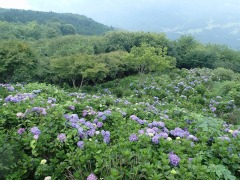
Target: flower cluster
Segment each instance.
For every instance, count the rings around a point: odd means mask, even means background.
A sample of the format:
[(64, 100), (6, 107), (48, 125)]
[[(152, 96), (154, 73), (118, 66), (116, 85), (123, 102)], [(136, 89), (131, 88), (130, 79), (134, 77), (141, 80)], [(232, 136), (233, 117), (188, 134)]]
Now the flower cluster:
[[(99, 121), (101, 120), (105, 120), (106, 119), (102, 117), (111, 113), (111, 111), (97, 112), (96, 112), (92, 110), (88, 112), (95, 112), (92, 114), (96, 115), (97, 118), (94, 119), (93, 122), (88, 121), (84, 118), (79, 118), (77, 114), (73, 114), (69, 115), (70, 114), (65, 114), (64, 116), (66, 120), (66, 125), (73, 128), (77, 129), (80, 140), (82, 140), (85, 138), (90, 138), (101, 133), (99, 131), (98, 129), (103, 127), (103, 122)], [(111, 132), (102, 130), (101, 132), (103, 137), (103, 141), (106, 143), (109, 143), (110, 141), (110, 133)], [(79, 141), (82, 142), (79, 144), (84, 144), (83, 143), (83, 141)], [(82, 148), (84, 147), (81, 145), (81, 149)], [(84, 117), (84, 114), (83, 115)]]
[(29, 93), (25, 93), (21, 94), (18, 94), (14, 96), (10, 95), (5, 98), (5, 102), (11, 102), (16, 103), (27, 100), (28, 99), (33, 99), (35, 96), (35, 94)]
[(4, 87), (5, 88), (9, 91), (14, 91), (15, 89), (12, 85), (8, 84), (0, 84), (0, 87)]
[(142, 120), (135, 115), (131, 115), (130, 118), (131, 119), (142, 125), (147, 123), (147, 121), (146, 120)]
[(39, 114), (46, 115), (47, 113), (46, 108), (38, 107), (33, 107), (31, 110), (31, 112), (35, 112)]

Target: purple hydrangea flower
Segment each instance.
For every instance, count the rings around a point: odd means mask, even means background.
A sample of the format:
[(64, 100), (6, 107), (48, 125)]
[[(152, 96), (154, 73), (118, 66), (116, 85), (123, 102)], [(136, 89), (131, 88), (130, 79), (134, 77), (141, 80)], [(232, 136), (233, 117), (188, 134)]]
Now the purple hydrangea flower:
[(144, 130), (142, 129), (137, 132), (140, 134), (144, 134)]
[(60, 142), (65, 142), (66, 140), (67, 139), (65, 134), (63, 133), (60, 134), (56, 137), (58, 138)]
[(104, 125), (103, 124), (102, 122), (98, 122), (97, 125), (98, 128), (100, 128)]
[(97, 178), (92, 172), (87, 178), (87, 180), (97, 180)]
[(230, 141), (232, 140), (227, 136), (222, 136), (217, 138), (220, 138), (218, 139)]
[(232, 135), (235, 139), (237, 137), (240, 132), (240, 131), (236, 130), (235, 129), (232, 133)]
[(130, 118), (131, 119), (137, 121), (140, 119), (135, 115), (131, 115)]
[(47, 114), (46, 109), (46, 108), (37, 107), (33, 107), (32, 110), (32, 112), (35, 112), (39, 114), (46, 115)]
[(216, 107), (212, 107), (209, 109), (213, 112), (217, 111), (216, 110)]
[(193, 140), (194, 141), (198, 141), (198, 138), (196, 136), (190, 135), (186, 137), (188, 138), (187, 139)]
[(79, 119), (77, 114), (74, 114), (70, 115), (70, 116), (68, 120), (72, 123), (76, 123), (80, 120)]
[(79, 119), (79, 121), (81, 124), (85, 124), (85, 122), (86, 122), (84, 118), (80, 118), (82, 119)]
[(129, 141), (134, 142), (134, 141), (138, 141), (138, 136), (135, 134), (131, 134), (129, 137)]
[(190, 135), (190, 133), (181, 129), (181, 128), (178, 127), (176, 128), (175, 129), (170, 131), (171, 134), (176, 137), (184, 137)]
[(153, 127), (152, 130), (153, 130), (157, 133), (159, 130), (157, 127)]
[(110, 133), (111, 132), (107, 131), (102, 130), (101, 133), (103, 137), (103, 140), (107, 145), (110, 141)]
[(110, 110), (106, 110), (103, 112), (107, 115), (111, 115), (112, 111)]
[(25, 132), (25, 128), (22, 128), (18, 129), (17, 133), (18, 131), (18, 134), (22, 135), (20, 134), (23, 134)]
[(78, 141), (77, 144), (78, 147), (82, 149), (84, 148), (84, 141)]
[(177, 155), (172, 152), (171, 153), (170, 152), (168, 156), (170, 163), (174, 166), (178, 166), (180, 161), (180, 159)]
[(84, 117), (88, 114), (87, 110), (83, 110), (82, 115)]
[(14, 91), (14, 87), (12, 86), (6, 88), (10, 91)]
[(164, 139), (168, 138), (168, 134), (164, 132), (162, 132), (158, 135), (161, 137), (166, 138)]
[(99, 118), (105, 115), (103, 112), (98, 112), (98, 116)]
[(95, 129), (91, 129), (86, 132), (88, 136), (92, 137), (92, 135), (93, 137), (95, 133)]
[(165, 127), (163, 127), (163, 131), (166, 133), (169, 133), (169, 130)]
[(107, 116), (106, 118), (106, 115), (105, 115), (101, 116), (101, 118), (102, 120), (106, 120)]
[(94, 126), (90, 121), (86, 121), (88, 122), (85, 122), (85, 126), (87, 126), (89, 128), (93, 129), (94, 127)]
[(68, 107), (70, 110), (75, 110), (75, 106), (72, 105)]
[(150, 122), (148, 125), (149, 128), (152, 128), (153, 126), (152, 122), (151, 124)]
[(96, 117), (93, 122), (93, 123), (97, 124), (98, 123), (98, 119)]
[(37, 128), (39, 127), (34, 126), (36, 127), (33, 127), (29, 130), (31, 131), (33, 135), (40, 135), (41, 133), (41, 131)]
[(191, 162), (193, 159), (194, 158), (191, 158), (187, 159)]
[(147, 128), (146, 130), (146, 134), (150, 136), (152, 136), (156, 134), (156, 133), (153, 129)]
[(155, 144), (159, 144), (159, 137), (160, 136), (156, 135), (152, 137), (152, 142)]

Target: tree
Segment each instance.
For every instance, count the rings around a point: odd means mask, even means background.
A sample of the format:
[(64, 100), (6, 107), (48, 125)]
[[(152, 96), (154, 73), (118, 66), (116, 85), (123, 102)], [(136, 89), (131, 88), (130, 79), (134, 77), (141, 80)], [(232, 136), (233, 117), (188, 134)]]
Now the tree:
[(142, 73), (154, 71), (161, 71), (167, 68), (173, 67), (175, 59), (166, 55), (167, 53), (167, 48), (156, 48), (149, 45), (149, 44), (144, 43), (139, 47), (134, 46), (131, 50), (131, 51), (126, 57), (130, 63), (131, 64), (132, 64), (133, 69), (138, 71), (138, 73)]
[(61, 31), (63, 35), (71, 35), (76, 34), (76, 30), (72, 24), (66, 24), (61, 26)]
[(102, 62), (98, 62), (93, 55), (81, 54), (79, 55), (73, 55), (64, 57), (60, 57), (52, 59), (51, 62), (51, 66), (54, 73), (56, 77), (60, 78), (60, 81), (72, 81), (72, 83), (73, 87), (77, 87), (77, 82), (79, 82), (81, 88), (81, 85), (82, 87), (84, 81), (91, 81), (95, 84), (100, 81), (104, 79), (109, 71), (106, 67), (106, 64)]
[(186, 69), (195, 68), (202, 68), (204, 67), (209, 68), (213, 68), (214, 66), (214, 61), (215, 63), (218, 59), (218, 56), (216, 52), (212, 51), (209, 49), (201, 45), (199, 45), (197, 46), (186, 53), (185, 58), (182, 60), (181, 65), (182, 68), (188, 68)]
[(198, 45), (201, 44), (195, 40), (193, 36), (185, 35), (184, 35), (182, 36), (176, 41), (175, 40), (175, 44), (176, 52), (175, 57), (177, 61), (177, 67), (179, 68), (183, 68), (185, 63), (185, 58), (187, 54), (188, 53)]
[(34, 70), (36, 67), (37, 61), (36, 56), (32, 49), (26, 43), (16, 40), (8, 40), (10, 41), (5, 41), (0, 43), (0, 81), (3, 82), (15, 82), (19, 81), (24, 82), (31, 81), (34, 74)]

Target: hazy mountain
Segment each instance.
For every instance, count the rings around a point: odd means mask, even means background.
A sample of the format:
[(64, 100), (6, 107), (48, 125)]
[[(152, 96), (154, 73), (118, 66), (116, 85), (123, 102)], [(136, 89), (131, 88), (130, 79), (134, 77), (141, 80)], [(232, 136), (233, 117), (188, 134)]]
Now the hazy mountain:
[(34, 21), (40, 24), (59, 23), (61, 26), (61, 30), (68, 28), (67, 30), (70, 28), (74, 29), (75, 32), (79, 34), (90, 35), (99, 35), (111, 30), (113, 30), (113, 28), (107, 26), (97, 22), (83, 15), (74, 14), (70, 13), (66, 13), (44, 12), (27, 10), (7, 9), (0, 8), (0, 21), (4, 21), (12, 23), (18, 23), (27, 24)]

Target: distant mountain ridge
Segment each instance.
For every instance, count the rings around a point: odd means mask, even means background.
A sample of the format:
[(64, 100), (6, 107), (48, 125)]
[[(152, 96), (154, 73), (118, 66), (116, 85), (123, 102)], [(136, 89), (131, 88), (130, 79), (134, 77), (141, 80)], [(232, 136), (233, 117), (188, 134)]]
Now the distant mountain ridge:
[(72, 25), (74, 29), (75, 29), (77, 34), (90, 35), (100, 35), (112, 30), (114, 29), (112, 28), (102, 24), (95, 21), (83, 15), (82, 15), (67, 13), (44, 12), (40, 11), (24, 10), (12, 9), (8, 9), (0, 8), (0, 21), (5, 21), (11, 23), (20, 23), (18, 22), (25, 24), (35, 21), (40, 24), (45, 24), (53, 22), (58, 22), (62, 24), (60, 25)]

